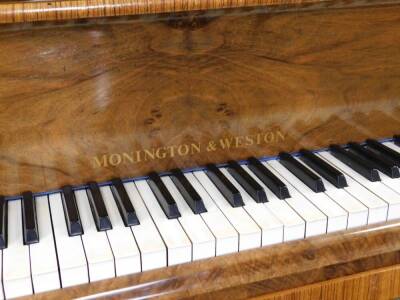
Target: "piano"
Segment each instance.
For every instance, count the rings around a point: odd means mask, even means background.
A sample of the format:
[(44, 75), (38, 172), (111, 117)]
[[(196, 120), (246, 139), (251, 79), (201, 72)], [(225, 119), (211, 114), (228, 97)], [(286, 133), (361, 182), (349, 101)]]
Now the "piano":
[(400, 71), (400, 2), (396, 0), (295, 0), (198, 1), (192, 0), (48, 0), (0, 0), (0, 299), (153, 299), (393, 299), (400, 296)]

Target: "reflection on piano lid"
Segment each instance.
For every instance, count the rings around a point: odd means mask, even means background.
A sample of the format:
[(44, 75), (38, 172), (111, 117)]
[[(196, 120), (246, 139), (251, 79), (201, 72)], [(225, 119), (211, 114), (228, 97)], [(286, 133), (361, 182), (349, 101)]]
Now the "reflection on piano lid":
[[(362, 165), (369, 160), (362, 158), (365, 149), (374, 148), (374, 155), (385, 157), (400, 155), (400, 148), (393, 139), (385, 142), (369, 141), (363, 144), (349, 144), (347, 148), (333, 146), (327, 150), (310, 151), (304, 149), (298, 154), (281, 154), (277, 157), (259, 160), (253, 157), (246, 161), (237, 162), (231, 161), (226, 165), (210, 165), (206, 168), (189, 171), (174, 170), (170, 173), (160, 174), (151, 173), (148, 179), (115, 179), (110, 183), (98, 184), (93, 182), (86, 186), (73, 188), (65, 187), (58, 192), (36, 195), (26, 191), (20, 199), (7, 200), (0, 196), (0, 241), (2, 264), (1, 281), (4, 291), (3, 297), (9, 298), (41, 292), (198, 260), (259, 247), (277, 244), (400, 218), (400, 178), (386, 174), (389, 159), (377, 160), (372, 164)], [(375, 176), (367, 176), (373, 171)]]

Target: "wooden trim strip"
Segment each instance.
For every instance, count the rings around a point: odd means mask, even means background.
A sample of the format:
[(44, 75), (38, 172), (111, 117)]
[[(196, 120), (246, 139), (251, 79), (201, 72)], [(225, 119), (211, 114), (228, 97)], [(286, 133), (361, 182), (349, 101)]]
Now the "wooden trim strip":
[(352, 1), (324, 0), (214, 0), (109, 0), (70, 0), (48, 1), (30, 1), (4, 2), (0, 0), (0, 24), (13, 23), (55, 21), (62, 21), (78, 19), (140, 15), (147, 14), (198, 11), (247, 7), (258, 7), (267, 6), (273, 8), (281, 7), (286, 9), (291, 8), (297, 9), (310, 6), (335, 8), (344, 6), (349, 7), (392, 3), (397, 0), (363, 0)]
[(29, 2), (0, 3), (0, 23), (13, 23), (64, 20), (93, 18), (96, 17), (106, 17), (136, 15), (192, 11), (245, 7), (251, 7), (267, 5), (275, 6), (280, 5), (300, 4), (322, 2), (321, 0), (239, 0), (233, 1), (225, 0), (211, 1), (189, 0), (185, 1), (179, 0), (158, 0), (154, 1), (150, 0), (62, 0), (61, 1)]

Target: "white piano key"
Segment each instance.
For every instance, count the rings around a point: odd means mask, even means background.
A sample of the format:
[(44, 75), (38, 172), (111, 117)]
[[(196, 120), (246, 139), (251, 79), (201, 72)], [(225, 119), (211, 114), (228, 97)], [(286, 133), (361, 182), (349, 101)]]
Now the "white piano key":
[(385, 174), (379, 172), (381, 179), (380, 185), (375, 187), (375, 185), (371, 186), (370, 190), (379, 196), (386, 202), (387, 202), (389, 206), (388, 215), (387, 220), (400, 219), (400, 178), (391, 178)]
[[(328, 219), (327, 232), (333, 232), (341, 230), (345, 230), (347, 228), (348, 214), (345, 210), (334, 201), (324, 192), (316, 193), (314, 192), (299, 179), (294, 175), (290, 172), (285, 172), (284, 177), (290, 182), (292, 186), (296, 189), (305, 197), (317, 207), (320, 211), (326, 215)], [(311, 172), (317, 174), (315, 175), (320, 176), (304, 164), (298, 158), (294, 158)]]
[[(379, 171), (379, 175), (382, 181), (372, 182), (353, 170), (351, 168), (347, 167), (345, 171), (346, 173), (363, 186), (388, 204), (387, 220), (391, 220), (400, 218), (400, 194), (396, 192), (397, 185), (400, 181), (399, 179), (393, 179), (383, 173)], [(395, 190), (392, 189), (387, 186), (388, 185), (394, 186)]]
[(283, 241), (283, 225), (281, 221), (269, 210), (269, 208), (262, 203), (257, 203), (231, 175), (226, 168), (221, 168), (221, 172), (226, 176), (239, 191), (242, 196), (243, 201), (246, 206), (243, 207), (258, 225), (262, 231), (262, 246), (269, 245), (280, 243)]
[[(387, 220), (392, 220), (400, 218), (400, 193), (396, 192), (397, 186), (400, 182), (398, 179), (393, 179), (379, 171), (379, 174), (382, 181), (371, 182), (366, 179), (358, 174), (348, 174), (351, 176), (366, 188), (388, 204)], [(390, 188), (391, 185), (394, 189)]]
[(325, 193), (339, 205), (348, 212), (347, 228), (353, 228), (365, 225), (368, 223), (368, 208), (350, 194), (344, 189), (340, 189), (336, 187), (332, 184), (323, 178), (322, 179), (326, 190)]
[(145, 271), (159, 268), (167, 266), (167, 250), (158, 230), (144, 204), (142, 198), (133, 182), (124, 183), (124, 185), (126, 190), (138, 217), (140, 225), (131, 226), (131, 229), (138, 245), (140, 251), (142, 264), (142, 271)]
[(265, 165), (269, 167), (271, 171), (277, 176), (286, 184), (289, 191), (291, 197), (284, 200), (306, 221), (306, 232), (305, 236), (309, 237), (323, 234), (327, 232), (327, 217), (316, 207), (293, 187), (286, 178), (290, 172), (276, 160), (272, 161), (264, 162)]
[(6, 298), (13, 298), (32, 294), (33, 292), (31, 278), (29, 250), (29, 246), (25, 246), (23, 243), (22, 222), (21, 207), (21, 200), (17, 200), (8, 202), (8, 247), (3, 250), (3, 285)]
[(49, 195), (49, 202), (54, 233), (56, 244), (56, 248), (60, 270), (61, 283), (62, 287), (66, 287), (86, 283), (89, 281), (87, 263), (82, 241), (80, 236), (69, 237), (67, 229), (63, 209), (61, 195), (57, 193)]
[(388, 142), (381, 143), (384, 145), (398, 152), (399, 152), (400, 155), (400, 147), (395, 144), (394, 142), (390, 141)]
[(58, 265), (51, 222), (49, 205), (48, 200), (48, 196), (43, 196), (35, 198), (38, 224), (38, 229), (40, 238), (39, 243), (32, 244), (29, 246), (30, 250), (30, 254), (32, 278), (33, 285), (35, 293), (43, 292), (58, 289), (60, 288), (60, 282), (58, 269)]
[[(380, 181), (372, 182), (367, 179), (346, 165), (342, 164), (344, 169), (342, 171), (351, 177), (368, 190), (374, 194), (388, 204), (387, 220), (391, 220), (395, 219), (400, 218), (400, 195), (384, 184)], [(382, 180), (390, 183), (390, 178), (386, 175), (379, 171), (379, 174)]]
[(201, 197), (206, 208), (207, 212), (201, 214), (201, 217), (210, 229), (216, 239), (216, 254), (217, 256), (225, 254), (237, 252), (239, 245), (239, 237), (237, 232), (220, 210), (216, 205), (210, 196), (197, 179), (192, 173), (185, 173), (185, 175), (188, 180), (197, 192)]
[(106, 232), (114, 255), (115, 261), (116, 276), (120, 276), (128, 274), (140, 272), (141, 270), (141, 266), (140, 253), (130, 227), (125, 227), (122, 219), (119, 213), (118, 208), (109, 185), (100, 188), (109, 217), (113, 228)]
[(115, 273), (114, 258), (105, 232), (98, 232), (94, 222), (86, 190), (75, 191), (75, 197), (84, 233), (82, 236), (82, 240), (87, 258), (90, 282), (115, 277)]
[(197, 260), (212, 257), (216, 255), (215, 238), (212, 234), (209, 229), (204, 222), (200, 215), (195, 215), (185, 201), (183, 197), (178, 190), (172, 181), (171, 177), (163, 176), (162, 180), (174, 199), (176, 203), (181, 214), (181, 218), (178, 218), (179, 221), (189, 238), (192, 244), (193, 249), (192, 256), (192, 260)]
[(385, 221), (387, 220), (388, 207), (387, 203), (371, 192), (367, 189), (351, 176), (347, 173), (350, 173), (354, 172), (349, 167), (333, 156), (327, 151), (323, 151), (318, 153), (318, 155), (336, 168), (341, 170), (344, 174), (346, 178), (348, 186), (349, 187), (343, 188), (368, 208), (369, 212), (368, 220), (368, 224), (372, 224)]
[(261, 229), (247, 213), (242, 207), (232, 207), (211, 181), (208, 177), (204, 171), (198, 171), (194, 173), (194, 175), (208, 192), (215, 203), (227, 218), (237, 231), (239, 234), (239, 251), (259, 247), (261, 246)]
[(284, 200), (278, 199), (276, 195), (271, 191), (268, 188), (247, 166), (242, 166), (264, 189), (266, 193), (268, 202), (263, 204), (269, 208), (272, 213), (283, 223), (284, 227), (284, 232), (283, 241), (289, 241), (301, 239), (305, 238), (305, 221), (299, 216), (297, 212), (292, 209)]
[(192, 245), (177, 219), (168, 219), (162, 210), (149, 185), (145, 180), (141, 180), (134, 182), (146, 206), (164, 241), (167, 247), (168, 261), (168, 265), (174, 265), (191, 261), (192, 255)]
[(137, 242), (141, 254), (142, 270), (143, 271), (159, 268), (167, 266), (167, 254), (165, 245), (153, 221), (150, 216), (136, 187), (132, 181), (128, 183), (124, 183), (125, 188), (130, 199), (133, 205), (140, 224), (141, 225), (131, 226), (131, 229)]

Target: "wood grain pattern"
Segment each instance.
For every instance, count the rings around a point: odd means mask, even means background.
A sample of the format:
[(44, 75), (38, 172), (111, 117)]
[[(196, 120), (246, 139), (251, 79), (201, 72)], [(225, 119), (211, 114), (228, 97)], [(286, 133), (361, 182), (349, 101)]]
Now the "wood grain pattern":
[[(366, 138), (386, 138), (399, 131), (400, 57), (398, 46), (400, 39), (400, 5), (271, 14), (258, 11), (219, 15), (188, 14), (165, 18), (144, 17), (130, 21), (98, 22), (60, 26), (0, 26), (0, 194), (13, 195), (25, 190), (44, 191), (56, 188), (64, 184), (81, 184), (91, 180), (103, 181), (115, 176), (127, 177), (143, 175), (152, 170), (164, 171), (174, 167), (190, 167), (211, 162), (223, 162), (229, 159), (243, 159), (249, 156), (276, 155), (280, 150), (293, 151), (303, 147), (315, 148), (324, 147), (333, 142), (345, 143), (351, 140), (360, 141)], [(199, 150), (182, 148), (179, 155), (177, 146), (198, 145)], [(226, 147), (226, 139), (231, 140), (231, 147)], [(152, 152), (154, 159), (143, 153)], [(141, 159), (134, 160), (139, 150)]]
[(299, 288), (258, 297), (250, 298), (253, 300), (302, 300), (306, 299), (335, 300), (340, 300), (344, 299), (351, 300), (379, 300), (398, 299), (400, 296), (400, 265), (389, 267), (361, 273), (356, 275), (348, 276), (316, 284), (306, 286)]
[(339, 7), (364, 6), (388, 3), (395, 3), (399, 0), (374, 0), (358, 1), (320, 0), (220, 0), (209, 1), (189, 0), (156, 0), (152, 1), (148, 0), (61, 0), (39, 1), (32, 0), (24, 1), (17, 0), (12, 1), (8, 0), (0, 0), (0, 23), (22, 23), (52, 21), (61, 21), (107, 17), (130, 16), (160, 13), (170, 13), (227, 9), (238, 8), (268, 7), (269, 10), (277, 11), (286, 10), (313, 9), (324, 7)]
[[(398, 237), (400, 233), (400, 223), (393, 222), (389, 224), (377, 225), (342, 233), (331, 234), (294, 242), (256, 249), (205, 260), (117, 278), (35, 295), (31, 299), (54, 299), (73, 298), (90, 295), (94, 299), (108, 298), (115, 299), (140, 298), (138, 297), (178, 299), (186, 298), (207, 299), (243, 299), (276, 293), (280, 291), (288, 290), (288, 295), (301, 293), (302, 289), (294, 291), (292, 289), (369, 271), (374, 272), (366, 277), (362, 274), (354, 281), (366, 283), (374, 278), (376, 269), (394, 266), (400, 264), (400, 241)], [(389, 282), (383, 281), (385, 290), (387, 286), (394, 285), (386, 294), (397, 292), (399, 285), (398, 266), (396, 273), (383, 276), (381, 280), (394, 279)], [(332, 295), (342, 299), (369, 299), (356, 297), (342, 298), (328, 290), (327, 299)], [(359, 287), (361, 296), (369, 293), (368, 287)], [(376, 289), (371, 295), (377, 295)], [(316, 294), (319, 286), (315, 286)], [(352, 287), (357, 288), (356, 282)]]
[[(53, 1), (18, 1), (4, 2), (0, 1), (0, 23), (11, 23), (72, 20), (80, 19), (104, 17), (139, 15), (158, 13), (164, 13), (194, 11), (246, 7), (271, 6), (290, 6), (317, 3), (327, 1), (321, 0), (240, 0), (232, 1), (224, 0), (210, 1), (188, 0), (158, 0), (154, 1), (144, 0), (61, 0)], [(329, 0), (327, 2), (333, 3), (335, 1)]]

